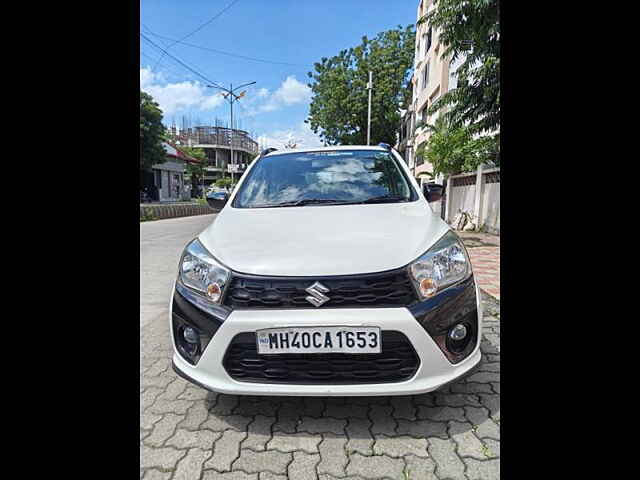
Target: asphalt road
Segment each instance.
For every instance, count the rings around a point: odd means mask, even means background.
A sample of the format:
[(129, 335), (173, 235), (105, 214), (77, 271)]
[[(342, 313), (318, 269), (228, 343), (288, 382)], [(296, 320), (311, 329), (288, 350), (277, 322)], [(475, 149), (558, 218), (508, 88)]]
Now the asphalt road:
[(140, 223), (140, 328), (146, 326), (150, 321), (168, 313), (169, 299), (173, 282), (177, 274), (180, 255), (188, 242), (194, 238), (210, 224), (217, 214), (213, 214), (145, 222)]
[(484, 363), (480, 371), (437, 392), (411, 396), (377, 397), (268, 397), (224, 395), (208, 392), (179, 378), (171, 368), (172, 347), (169, 332), (168, 311), (171, 286), (177, 272), (179, 257), (184, 246), (210, 224), (215, 215), (208, 215), (140, 223), (141, 282), (140, 375), (140, 478), (146, 480), (402, 480), (492, 480), (500, 478), (500, 307), (498, 300), (483, 295), (485, 310), (482, 346)]

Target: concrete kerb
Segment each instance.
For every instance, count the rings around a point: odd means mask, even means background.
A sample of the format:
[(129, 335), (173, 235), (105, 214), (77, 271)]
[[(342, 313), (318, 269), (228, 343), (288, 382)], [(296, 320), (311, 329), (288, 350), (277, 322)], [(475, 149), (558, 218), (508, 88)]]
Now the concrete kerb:
[(154, 219), (162, 219), (182, 217), (215, 213), (215, 210), (206, 205), (190, 204), (184, 205), (140, 205), (140, 218), (151, 216)]

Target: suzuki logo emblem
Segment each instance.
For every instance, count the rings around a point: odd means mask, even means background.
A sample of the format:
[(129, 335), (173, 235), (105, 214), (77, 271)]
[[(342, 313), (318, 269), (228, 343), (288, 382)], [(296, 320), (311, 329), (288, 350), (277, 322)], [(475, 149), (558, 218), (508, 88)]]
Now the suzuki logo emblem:
[(305, 290), (307, 292), (311, 295), (304, 298), (316, 307), (319, 307), (330, 300), (330, 298), (323, 294), (329, 292), (329, 289), (327, 288), (319, 282), (316, 282)]

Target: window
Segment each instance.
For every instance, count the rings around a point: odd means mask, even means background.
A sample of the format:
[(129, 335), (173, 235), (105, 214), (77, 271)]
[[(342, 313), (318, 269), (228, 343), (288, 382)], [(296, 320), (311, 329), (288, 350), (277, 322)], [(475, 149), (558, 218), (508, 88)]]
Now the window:
[(432, 41), (432, 28), (430, 27), (427, 34), (424, 35), (425, 38), (426, 36), (425, 50), (425, 54), (429, 51)]
[(424, 151), (426, 146), (426, 142), (422, 142), (418, 147), (416, 150), (415, 161), (415, 165), (418, 166), (422, 165), (424, 162)]
[(427, 123), (428, 116), (427, 113), (428, 107), (426, 104), (423, 109), (417, 113), (416, 118), (416, 125), (420, 124), (418, 128), (423, 128)]
[(427, 123), (428, 117), (428, 104), (427, 106), (426, 104), (421, 113), (421, 119), (423, 123)]
[(440, 97), (440, 89), (439, 86), (429, 100), (429, 103), (432, 104)]
[(427, 87), (429, 80), (429, 62), (427, 62), (424, 67), (423, 74), (422, 84), (422, 88), (425, 89)]
[(372, 203), (386, 202), (393, 203), (415, 200), (415, 193), (394, 157), (389, 152), (377, 150), (338, 150), (302, 153), (289, 153), (264, 157), (258, 161), (239, 191), (233, 206), (237, 208), (258, 208), (295, 206), (307, 200), (309, 204), (332, 204), (360, 203), (368, 201)]
[(457, 74), (457, 69), (464, 63), (465, 59), (464, 55), (459, 55), (454, 62), (450, 62), (449, 67), (449, 90), (453, 90), (453, 89), (457, 88), (458, 81)]

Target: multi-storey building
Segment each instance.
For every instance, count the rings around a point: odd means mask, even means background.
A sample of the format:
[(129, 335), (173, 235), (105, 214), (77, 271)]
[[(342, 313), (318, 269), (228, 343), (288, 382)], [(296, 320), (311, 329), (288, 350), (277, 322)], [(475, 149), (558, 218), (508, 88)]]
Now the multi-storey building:
[[(410, 103), (406, 111), (400, 111), (401, 119), (398, 137), (398, 141), (395, 147), (398, 152), (402, 155), (410, 169), (414, 169), (413, 134), (415, 118), (412, 103)], [(411, 90), (409, 97), (412, 102), (413, 86), (413, 78), (410, 78), (408, 86)]]
[[(451, 64), (450, 58), (442, 58), (444, 47), (440, 41), (439, 32), (431, 26), (428, 21), (416, 26), (416, 33), (414, 71), (411, 81), (413, 102), (402, 118), (400, 138), (398, 145), (399, 151), (403, 152), (407, 163), (416, 177), (422, 183), (433, 180), (425, 173), (432, 172), (432, 164), (415, 158), (415, 151), (429, 139), (430, 132), (425, 125), (434, 123), (439, 113), (428, 115), (428, 109), (438, 98), (449, 90), (455, 87), (456, 79), (454, 73), (456, 68), (462, 63), (462, 59), (456, 59), (455, 64)], [(417, 12), (417, 21), (436, 7), (433, 0), (420, 0)]]
[[(258, 153), (258, 143), (251, 139), (247, 131), (236, 129), (231, 129), (219, 126), (198, 126), (177, 132), (172, 129), (169, 132), (175, 142), (181, 145), (203, 149), (207, 157), (207, 164), (204, 182), (207, 186), (224, 176), (230, 176), (229, 165), (235, 165), (237, 170), (236, 181), (239, 176)], [(231, 157), (231, 145), (233, 149), (233, 161)], [(233, 144), (230, 143), (233, 138)]]

